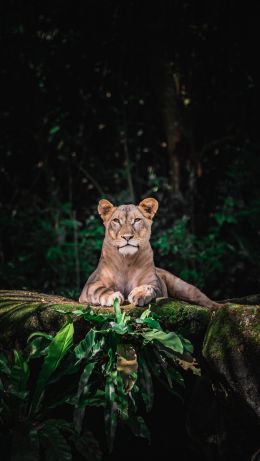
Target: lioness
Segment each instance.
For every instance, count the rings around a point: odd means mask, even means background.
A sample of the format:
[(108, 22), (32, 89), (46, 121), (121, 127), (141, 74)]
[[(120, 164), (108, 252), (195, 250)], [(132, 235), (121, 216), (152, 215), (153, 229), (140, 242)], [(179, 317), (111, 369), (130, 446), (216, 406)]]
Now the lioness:
[(207, 307), (219, 307), (220, 305), (210, 299), (197, 288), (165, 270), (154, 266), (153, 253), (150, 243), (152, 220), (158, 209), (158, 202), (153, 198), (146, 198), (137, 205), (123, 205), (116, 207), (107, 200), (103, 199), (99, 202), (98, 211), (104, 223), (106, 230), (100, 260), (97, 268), (88, 279), (79, 298), (79, 303), (88, 303), (94, 305), (111, 306), (117, 297), (121, 304), (127, 299), (132, 304), (138, 306), (144, 306), (156, 297), (172, 297), (191, 302)]

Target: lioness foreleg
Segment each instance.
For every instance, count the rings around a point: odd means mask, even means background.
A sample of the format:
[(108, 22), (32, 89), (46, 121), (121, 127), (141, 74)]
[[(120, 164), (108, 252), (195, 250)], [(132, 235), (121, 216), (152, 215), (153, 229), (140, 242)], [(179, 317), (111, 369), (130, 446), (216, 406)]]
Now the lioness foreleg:
[(116, 298), (118, 298), (121, 305), (124, 301), (124, 297), (122, 293), (116, 290), (116, 292), (109, 288), (105, 287), (103, 283), (98, 281), (92, 283), (86, 284), (79, 298), (79, 302), (83, 303), (87, 303), (95, 305), (108, 306), (112, 306)]
[(155, 288), (153, 286), (145, 284), (146, 285), (141, 285), (133, 289), (128, 296), (128, 299), (131, 304), (138, 306), (143, 306), (147, 304), (153, 299), (157, 296)]

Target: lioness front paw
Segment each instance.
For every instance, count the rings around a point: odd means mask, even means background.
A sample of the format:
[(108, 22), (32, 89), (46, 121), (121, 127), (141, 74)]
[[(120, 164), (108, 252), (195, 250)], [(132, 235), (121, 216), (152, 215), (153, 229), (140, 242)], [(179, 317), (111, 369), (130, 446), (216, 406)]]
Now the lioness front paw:
[(120, 304), (123, 304), (124, 300), (124, 297), (121, 292), (117, 291), (118, 292), (114, 292), (111, 294), (105, 294), (101, 296), (100, 301), (101, 306), (111, 306), (113, 305), (116, 298), (118, 298)]
[(134, 305), (137, 306), (143, 306), (147, 304), (153, 299), (156, 297), (156, 293), (153, 287), (149, 285), (141, 285), (141, 286), (134, 288), (130, 293), (128, 297), (129, 302)]

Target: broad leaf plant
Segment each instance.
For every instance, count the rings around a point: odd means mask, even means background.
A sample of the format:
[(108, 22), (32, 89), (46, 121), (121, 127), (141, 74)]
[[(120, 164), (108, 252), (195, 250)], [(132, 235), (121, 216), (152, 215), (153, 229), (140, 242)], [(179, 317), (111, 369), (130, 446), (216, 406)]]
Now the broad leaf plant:
[[(103, 407), (107, 446), (110, 453), (112, 451), (118, 424), (126, 424), (136, 436), (150, 439), (149, 429), (139, 411), (143, 404), (148, 413), (152, 408), (154, 396), (153, 376), (160, 380), (170, 391), (180, 396), (180, 389), (185, 384), (180, 369), (191, 369), (192, 373), (199, 374), (193, 355), (193, 345), (179, 334), (164, 331), (155, 315), (148, 307), (137, 319), (121, 311), (118, 299), (114, 301), (114, 313), (101, 313), (88, 307), (71, 313), (58, 309), (66, 318), (66, 322), (55, 336), (42, 332), (35, 332), (28, 339), (28, 347), (23, 351), (15, 350), (10, 354), (0, 353), (0, 437), (1, 447), (7, 451), (6, 459), (13, 461), (31, 460), (36, 461), (40, 459), (66, 461), (72, 460), (72, 450), (78, 450), (83, 458), (96, 461), (101, 460), (101, 452), (98, 443), (91, 432), (85, 428), (85, 417), (89, 407)], [(83, 317), (89, 329), (84, 338), (75, 345), (73, 318)], [(70, 406), (72, 417), (56, 417), (60, 409)]]

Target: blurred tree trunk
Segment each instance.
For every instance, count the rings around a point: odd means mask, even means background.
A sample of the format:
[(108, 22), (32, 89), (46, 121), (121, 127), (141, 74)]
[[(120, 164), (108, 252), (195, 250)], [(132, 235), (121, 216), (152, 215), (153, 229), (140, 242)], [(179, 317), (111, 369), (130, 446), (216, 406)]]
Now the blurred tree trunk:
[(167, 60), (162, 58), (157, 55), (153, 58), (152, 65), (152, 79), (154, 90), (158, 100), (159, 107), (161, 112), (167, 143), (168, 162), (169, 172), (169, 181), (172, 191), (176, 194), (181, 194), (181, 175), (180, 162), (182, 153), (181, 150), (181, 143), (183, 136), (183, 122), (181, 112), (180, 90), (179, 86), (180, 82), (178, 75), (174, 73), (172, 63)]
[(129, 199), (131, 203), (135, 203), (135, 197), (133, 181), (132, 175), (132, 171), (131, 162), (129, 156), (128, 144), (127, 139), (126, 124), (125, 122), (125, 127), (121, 131), (121, 142), (123, 150), (124, 156), (124, 164), (126, 173), (126, 177), (128, 186), (129, 194)]
[(185, 208), (185, 212), (191, 217), (191, 225), (193, 232), (195, 229), (194, 206), (194, 197), (196, 193), (196, 189), (197, 177), (200, 176), (200, 168), (198, 154), (195, 148), (191, 123), (191, 113), (189, 105), (191, 103), (191, 99), (187, 93), (185, 79), (175, 63), (170, 61), (167, 57), (163, 58), (157, 51), (152, 58), (152, 81), (162, 117), (164, 131), (166, 136), (169, 174), (169, 184), (174, 195), (181, 199)]

